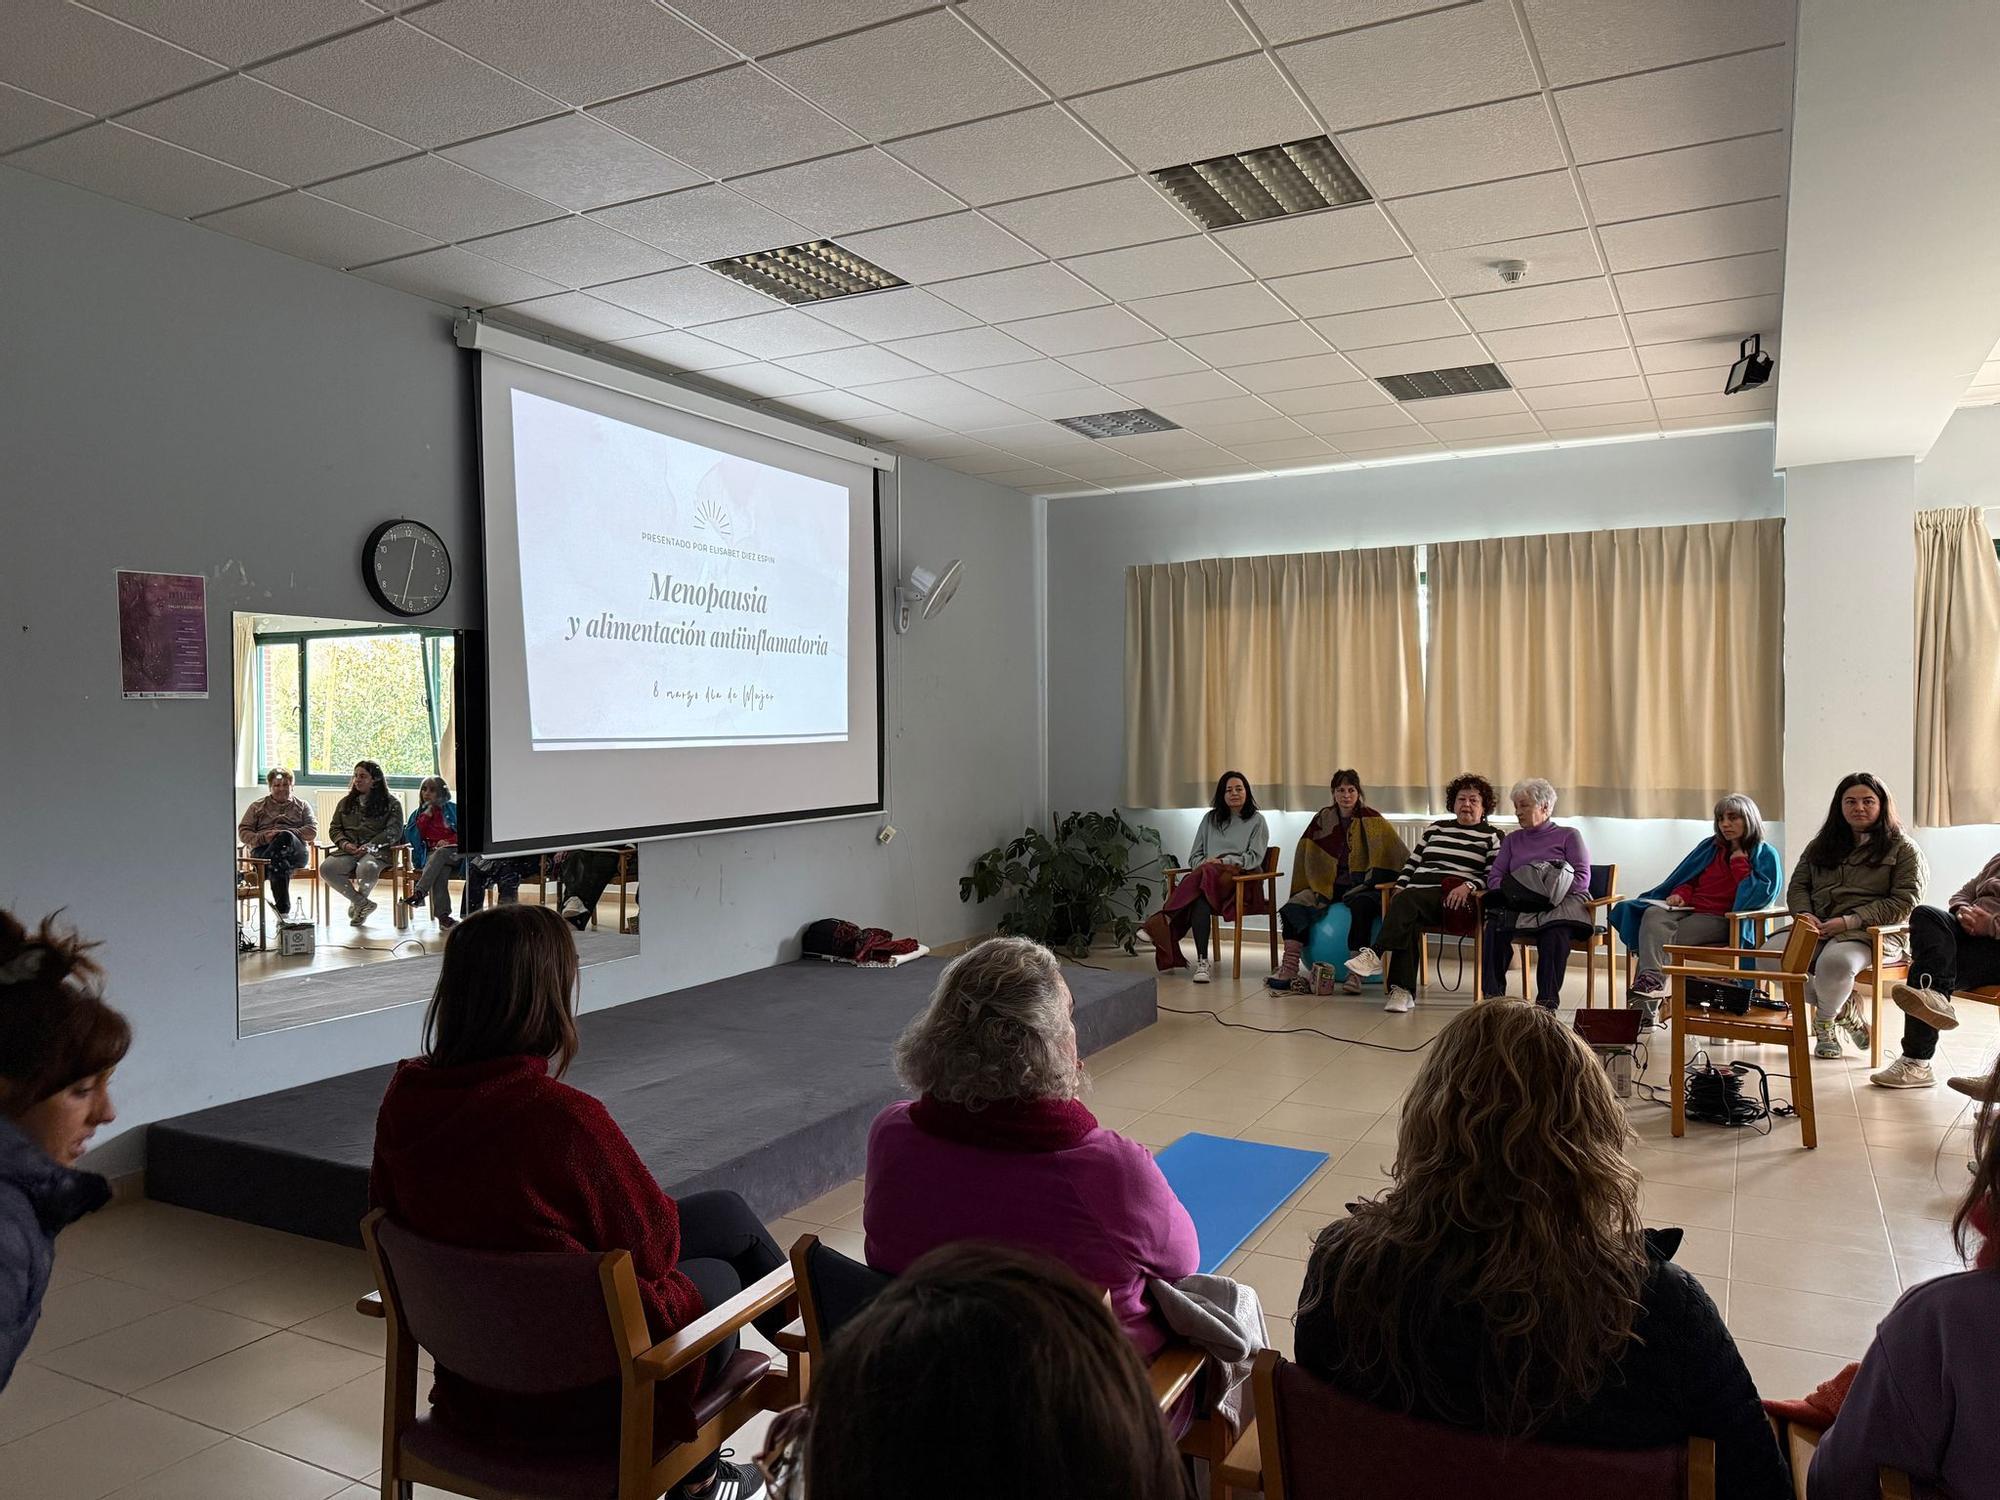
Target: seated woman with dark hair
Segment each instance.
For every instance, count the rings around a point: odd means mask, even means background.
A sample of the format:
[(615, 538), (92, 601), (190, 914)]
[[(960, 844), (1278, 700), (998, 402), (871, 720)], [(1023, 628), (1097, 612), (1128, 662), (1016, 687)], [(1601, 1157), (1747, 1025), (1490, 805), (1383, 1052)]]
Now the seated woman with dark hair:
[[(1301, 838), (1294, 854), (1292, 893), (1277, 914), (1285, 943), (1280, 967), (1266, 980), (1269, 989), (1288, 990), (1297, 975), (1307, 939), (1335, 902), (1343, 903), (1352, 915), (1349, 932), (1360, 937), (1356, 947), (1368, 940), (1382, 911), (1376, 883), (1390, 881), (1409, 859), (1409, 852), (1387, 819), (1364, 802), (1365, 793), (1356, 770), (1337, 769), (1331, 781), (1332, 804), (1320, 810)], [(1345, 992), (1360, 994), (1360, 977), (1349, 975)]]
[(32, 934), (11, 914), (0, 910), (0, 1388), (4, 1388), (37, 1325), (53, 1267), (55, 1239), (60, 1230), (110, 1201), (110, 1187), (101, 1175), (76, 1169), (96, 1130), (116, 1118), (108, 1092), (112, 1072), (128, 1050), (132, 1034), (125, 1018), (101, 999), (101, 972), (78, 937), (57, 932), (49, 918)]
[[(784, 1256), (738, 1194), (722, 1191), (668, 1197), (599, 1099), (558, 1081), (579, 1048), (573, 1013), (579, 961), (569, 928), (549, 908), (516, 904), (470, 915), (446, 944), (437, 985), (425, 1018), (425, 1055), (399, 1064), (379, 1110), (370, 1183), (371, 1201), (409, 1230), (443, 1244), (494, 1251), (629, 1251), (653, 1337), (664, 1337), (784, 1263)], [(523, 1398), (475, 1385), (439, 1368), (431, 1398), (438, 1420), (485, 1438), (556, 1446), (616, 1434), (619, 1405), (617, 1386), (584, 1388), (563, 1399)], [(749, 1470), (718, 1459), (683, 1481), (681, 1494), (739, 1500), (757, 1492)], [(727, 1341), (694, 1376), (659, 1391), (663, 1409), (685, 1408), (701, 1377), (719, 1370), (735, 1350)], [(757, 1322), (768, 1338), (782, 1327), (782, 1312)]]
[(1237, 893), (1233, 877), (1263, 867), (1269, 844), (1268, 826), (1247, 780), (1240, 772), (1226, 771), (1218, 780), (1210, 809), (1200, 822), (1189, 853), (1188, 872), (1142, 927), (1154, 944), (1156, 967), (1163, 971), (1186, 967), (1178, 943), (1192, 930), (1196, 955), (1192, 982), (1209, 983), (1208, 951), (1213, 919), (1233, 920)]
[(1630, 1126), (1602, 1067), (1581, 1039), (1543, 1007), (1488, 1003), (1463, 1012), (1443, 1028), (1412, 1085), (1402, 1114), (1390, 1187), (1321, 1231), (1308, 1263), (1295, 1324), (1297, 1362), (1353, 1397), (1428, 1421), (1546, 1443), (1618, 1449), (1665, 1448), (1701, 1435), (1717, 1443), (1717, 1493), (1721, 1500), (1786, 1500), (1793, 1490), (1744, 1361), (1700, 1282), (1667, 1259), (1680, 1233), (1641, 1228), (1638, 1172), (1623, 1156)]
[(1152, 1399), (1146, 1374), (1096, 1290), (1057, 1263), (996, 1245), (959, 1245), (924, 1255), (845, 1327), (813, 1378), (811, 1411), (774, 1422), (772, 1446), (759, 1460), (783, 1500), (872, 1500), (924, 1493), (964, 1500), (1020, 1500), (1024, 1497), (1074, 1497), (1091, 1500), (1186, 1500), (1187, 1482)]
[(987, 1239), (1050, 1254), (1112, 1297), (1112, 1311), (1148, 1359), (1167, 1342), (1167, 1330), (1144, 1297), (1149, 1278), (1178, 1281), (1199, 1268), (1196, 1229), (1146, 1147), (1101, 1126), (1078, 1098), (1085, 1082), (1073, 1022), (1074, 1003), (1053, 954), (1025, 938), (986, 940), (947, 966), (927, 1007), (895, 1044), (896, 1072), (920, 1097), (884, 1109), (869, 1131), (863, 1220), (868, 1264), (897, 1275), (940, 1244)]
[(349, 900), (349, 921), (360, 926), (378, 906), (369, 894), (389, 861), (389, 850), (403, 840), (404, 816), (400, 801), (390, 793), (380, 764), (366, 759), (355, 764), (349, 792), (337, 803), (328, 830), (335, 851), (323, 859), (320, 872), (328, 887)]

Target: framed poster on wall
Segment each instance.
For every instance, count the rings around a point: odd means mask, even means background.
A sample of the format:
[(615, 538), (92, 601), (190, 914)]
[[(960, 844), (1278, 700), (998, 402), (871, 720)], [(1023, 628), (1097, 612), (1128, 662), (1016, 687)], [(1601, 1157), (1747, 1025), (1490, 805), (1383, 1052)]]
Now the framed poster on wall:
[(126, 699), (204, 699), (208, 697), (205, 580), (204, 576), (117, 570), (117, 583), (122, 690)]

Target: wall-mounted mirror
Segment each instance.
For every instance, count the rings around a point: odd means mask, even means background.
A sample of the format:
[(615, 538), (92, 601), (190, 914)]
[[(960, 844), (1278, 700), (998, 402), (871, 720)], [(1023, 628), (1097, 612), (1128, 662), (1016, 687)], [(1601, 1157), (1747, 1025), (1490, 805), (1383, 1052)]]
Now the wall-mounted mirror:
[(630, 957), (639, 951), (638, 856), (632, 846), (501, 857), (482, 854), (461, 832), (458, 802), (457, 637), (452, 631), (288, 616), (240, 614), (233, 619), (235, 726), (232, 781), (237, 815), (235, 877), (239, 1034), (246, 1036), (428, 1000), (445, 940), (456, 923), (486, 904), (531, 900), (558, 908), (574, 929), (583, 964)]

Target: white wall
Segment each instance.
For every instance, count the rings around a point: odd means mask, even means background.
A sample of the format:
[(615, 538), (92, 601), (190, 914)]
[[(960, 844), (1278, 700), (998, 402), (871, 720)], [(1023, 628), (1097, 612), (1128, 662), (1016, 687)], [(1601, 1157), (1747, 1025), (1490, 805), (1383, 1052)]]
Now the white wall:
[[(238, 1041), (229, 867), (235, 820), (227, 659), (232, 611), (382, 619), (360, 580), (361, 543), (378, 519), (403, 514), (432, 523), (462, 561), (476, 557), (477, 506), (469, 357), (453, 346), (445, 311), (403, 294), (55, 183), (0, 168), (0, 264), (8, 267), (0, 366), (0, 464), (8, 524), (0, 574), (0, 904), (34, 917), (60, 907), (102, 944), (112, 998), (133, 1017), (137, 1042), (119, 1077), (120, 1128), (392, 1059), (414, 1051), (421, 1008), (411, 1007)], [(646, 929), (640, 958), (586, 970), (585, 1005), (596, 1009), (788, 957), (805, 921), (837, 914), (941, 943), (972, 933), (993, 915), (958, 903), (955, 882), (975, 854), (1034, 820), (1041, 806), (1040, 507), (1017, 493), (917, 462), (901, 479), (908, 553), (924, 561), (964, 555), (968, 579), (947, 613), (886, 645), (893, 844), (878, 846), (874, 819), (653, 844), (642, 853)], [(120, 566), (206, 574), (213, 697), (203, 703), (120, 700), (113, 570)], [(474, 626), (482, 606), (469, 566), (434, 623)], [(885, 522), (885, 580), (894, 568), (894, 503)]]

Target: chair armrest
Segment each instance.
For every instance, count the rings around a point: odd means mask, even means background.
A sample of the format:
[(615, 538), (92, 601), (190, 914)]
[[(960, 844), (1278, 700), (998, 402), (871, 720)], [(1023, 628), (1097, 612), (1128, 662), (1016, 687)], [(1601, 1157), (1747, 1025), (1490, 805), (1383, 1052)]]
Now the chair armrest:
[(1789, 908), (1782, 905), (1774, 905), (1759, 909), (1731, 911), (1724, 914), (1729, 920), (1768, 919), (1791, 916)]
[(1691, 965), (1665, 965), (1660, 972), (1666, 976), (1683, 976), (1706, 979), (1728, 977), (1740, 980), (1753, 979), (1759, 984), (1782, 981), (1808, 981), (1812, 975), (1804, 972), (1761, 969), (1748, 971), (1724, 964), (1695, 964)]
[(371, 1318), (382, 1319), (386, 1317), (386, 1312), (380, 1291), (376, 1290), (366, 1294), (356, 1301), (354, 1309), (357, 1313)]
[(1227, 1456), (1218, 1467), (1217, 1476), (1223, 1483), (1233, 1489), (1260, 1493), (1264, 1487), (1264, 1481), (1259, 1430), (1253, 1421), (1245, 1430)]
[(1232, 877), (1234, 883), (1240, 886), (1268, 881), (1274, 885), (1284, 872), (1280, 869), (1273, 868), (1268, 870), (1260, 869), (1243, 873)]
[(796, 1319), (777, 1334), (772, 1342), (776, 1348), (788, 1353), (803, 1353), (808, 1351), (808, 1339), (801, 1319)]
[(1906, 920), (1902, 922), (1875, 924), (1867, 929), (1871, 936), (1889, 937), (1907, 933), (1910, 925)]
[(1593, 908), (1600, 907), (1606, 907), (1616, 904), (1624, 899), (1620, 894), (1611, 893), (1604, 896), (1588, 898), (1586, 906)]
[(1664, 952), (1680, 956), (1716, 959), (1752, 957), (1770, 960), (1778, 958), (1780, 950), (1712, 945), (1694, 945), (1662, 944)]
[(1187, 1344), (1170, 1344), (1157, 1355), (1148, 1367), (1148, 1374), (1157, 1407), (1163, 1412), (1173, 1407), (1191, 1386), (1206, 1360), (1203, 1350)]
[(769, 1310), (795, 1303), (796, 1295), (792, 1270), (789, 1264), (774, 1271), (653, 1346), (634, 1361), (634, 1373), (641, 1381), (667, 1380), (706, 1355), (722, 1341)]

